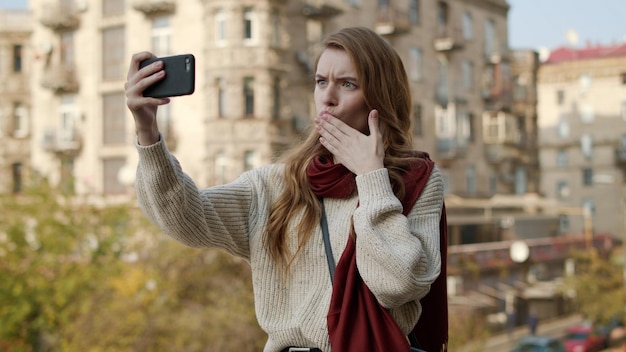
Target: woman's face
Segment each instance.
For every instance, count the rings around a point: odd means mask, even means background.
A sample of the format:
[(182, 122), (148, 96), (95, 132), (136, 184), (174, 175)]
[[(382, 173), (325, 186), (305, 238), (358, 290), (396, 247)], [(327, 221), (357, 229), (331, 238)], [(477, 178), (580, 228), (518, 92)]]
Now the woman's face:
[(316, 85), (314, 92), (314, 98), (318, 116), (328, 113), (342, 121), (353, 128), (365, 134), (369, 134), (368, 127), (368, 118), (369, 110), (366, 104), (362, 88), (357, 78), (357, 72), (349, 55), (343, 50), (332, 48), (328, 48), (324, 50), (319, 59), (315, 76)]

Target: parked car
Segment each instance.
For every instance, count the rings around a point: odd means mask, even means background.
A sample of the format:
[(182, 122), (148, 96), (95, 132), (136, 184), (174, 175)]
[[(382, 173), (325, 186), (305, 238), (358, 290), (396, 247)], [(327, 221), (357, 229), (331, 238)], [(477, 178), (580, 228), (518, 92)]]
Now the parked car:
[(606, 341), (604, 336), (596, 331), (592, 326), (586, 325), (576, 325), (566, 329), (566, 334), (562, 341), (568, 352), (598, 352), (603, 350), (606, 344)]
[(529, 335), (524, 337), (519, 340), (514, 348), (509, 352), (567, 352), (565, 346), (559, 339), (554, 337), (533, 335)]

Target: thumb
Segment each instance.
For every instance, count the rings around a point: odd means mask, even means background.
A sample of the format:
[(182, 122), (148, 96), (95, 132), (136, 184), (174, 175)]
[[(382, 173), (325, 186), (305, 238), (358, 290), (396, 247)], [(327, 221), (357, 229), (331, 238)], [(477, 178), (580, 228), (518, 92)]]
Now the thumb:
[(372, 109), (374, 110), (371, 110), (368, 116), (368, 127), (369, 125), (370, 136), (375, 135), (373, 136), (377, 136), (379, 133), (379, 115), (377, 109)]

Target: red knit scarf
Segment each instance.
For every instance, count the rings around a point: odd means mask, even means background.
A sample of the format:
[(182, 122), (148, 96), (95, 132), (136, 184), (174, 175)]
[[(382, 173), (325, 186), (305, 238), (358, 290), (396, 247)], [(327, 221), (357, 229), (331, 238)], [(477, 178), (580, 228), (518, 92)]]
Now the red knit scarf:
[[(348, 242), (336, 267), (330, 306), (327, 318), (330, 342), (333, 351), (347, 352), (352, 351), (409, 351), (406, 338), (387, 310), (380, 305), (360, 276), (356, 263), (356, 244), (353, 236), (348, 236)], [(442, 343), (447, 343), (447, 293), (445, 273), (446, 267), (447, 227), (444, 208), (440, 225), (441, 235), (442, 273), (431, 287), (431, 291), (421, 300), (423, 312), (414, 330), (422, 348), (428, 351), (440, 351)], [(341, 164), (334, 164), (330, 157), (317, 157), (308, 166), (307, 173), (312, 190), (319, 197), (344, 198), (356, 191), (355, 175)], [(408, 214), (421, 193), (434, 166), (433, 162), (426, 153), (418, 153), (403, 177), (405, 192), (401, 200), (404, 215)]]

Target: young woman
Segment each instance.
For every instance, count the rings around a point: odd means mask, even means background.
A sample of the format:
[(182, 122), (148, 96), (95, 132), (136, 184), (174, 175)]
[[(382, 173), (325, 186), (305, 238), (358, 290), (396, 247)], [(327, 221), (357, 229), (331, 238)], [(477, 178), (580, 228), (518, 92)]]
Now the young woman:
[[(154, 56), (146, 52), (133, 55), (125, 87), (128, 106), (135, 120), (139, 158), (136, 182), (138, 200), (146, 215), (170, 236), (189, 246), (198, 247), (219, 247), (250, 262), (252, 268), (256, 314), (260, 325), (269, 335), (264, 352), (286, 351), (290, 346), (318, 348), (323, 351), (332, 350), (327, 319), (334, 295), (320, 223), (324, 208), (333, 256), (339, 272), (345, 257), (351, 256), (358, 275), (383, 309), (389, 313), (404, 335), (408, 334), (417, 322), (421, 312), (420, 299), (426, 295), (441, 269), (440, 230), (443, 202), (443, 182), (440, 172), (427, 157), (414, 151), (411, 135), (411, 101), (408, 80), (401, 60), (393, 48), (373, 31), (361, 27), (344, 29), (328, 37), (316, 62), (314, 98), (317, 112), (309, 138), (285, 156), (281, 162), (246, 172), (231, 184), (199, 189), (183, 170), (160, 137), (156, 119), (157, 105), (167, 104), (170, 100), (142, 97), (142, 90), (163, 77), (162, 66), (157, 62), (139, 70), (139, 62)], [(336, 278), (334, 286), (345, 284)]]

